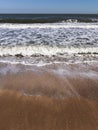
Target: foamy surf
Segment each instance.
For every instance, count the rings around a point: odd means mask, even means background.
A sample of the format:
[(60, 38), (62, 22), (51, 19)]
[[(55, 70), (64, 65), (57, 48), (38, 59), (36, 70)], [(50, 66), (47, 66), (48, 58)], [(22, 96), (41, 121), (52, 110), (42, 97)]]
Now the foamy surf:
[(16, 46), (0, 47), (0, 62), (3, 62), (15, 64), (23, 64), (28, 65), (26, 64), (32, 65), (43, 66), (47, 64), (55, 63), (59, 62), (60, 63), (65, 63), (67, 64), (81, 62), (81, 63), (88, 62), (94, 62), (98, 60), (98, 47), (89, 48), (91, 47), (85, 48), (78, 48), (70, 47), (72, 48), (65, 47), (61, 47), (53, 46), (55, 47), (47, 46), (41, 46), (37, 45), (39, 46)]
[(49, 45), (55, 46), (53, 45), (64, 46), (80, 46), (78, 47), (85, 46), (96, 46), (98, 43), (98, 37), (97, 39), (98, 31), (98, 25), (94, 24), (82, 23), (73, 24), (75, 23), (62, 23), (58, 24), (56, 23), (54, 24), (18, 24), (0, 24), (0, 45), (12, 46), (21, 45)]
[(19, 54), (23, 56), (34, 56), (32, 55), (38, 56), (42, 55), (45, 56), (60, 55), (64, 56), (62, 55), (66, 54), (64, 55), (68, 54), (70, 55), (71, 54), (97, 54), (98, 50), (98, 47), (89, 47), (85, 48), (81, 47), (77, 48), (72, 47), (68, 48), (70, 47), (62, 47), (52, 46), (54, 47), (48, 46), (43, 46), (37, 45), (39, 46), (11, 46), (13, 47), (9, 46), (7, 47), (3, 46), (5, 47), (1, 46), (0, 49), (0, 56), (12, 56), (19, 55)]
[(58, 62), (72, 63), (81, 62), (97, 61), (98, 57), (98, 23), (84, 23), (72, 22), (68, 21), (66, 22), (57, 23), (33, 24), (7, 24), (9, 23), (4, 24), (0, 24), (0, 61), (14, 63), (21, 63), (37, 65), (40, 64), (46, 64)]
[(43, 28), (55, 28), (53, 29), (58, 28), (56, 29), (61, 28), (85, 28), (89, 29), (98, 28), (98, 23), (85, 23), (71, 22), (62, 21), (61, 23), (45, 23), (43, 24), (39, 23), (35, 24), (37, 23), (31, 24), (18, 24), (4, 23), (6, 24), (2, 23), (4, 24), (0, 23), (0, 28), (5, 29), (3, 28), (12, 29), (20, 29), (35, 28), (40, 28), (38, 29)]

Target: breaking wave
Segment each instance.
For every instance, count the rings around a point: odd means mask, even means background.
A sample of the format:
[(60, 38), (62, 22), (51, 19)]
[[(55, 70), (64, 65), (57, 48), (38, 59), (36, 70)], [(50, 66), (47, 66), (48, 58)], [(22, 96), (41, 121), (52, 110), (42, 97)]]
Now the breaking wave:
[(78, 23), (58, 23), (53, 24), (0, 24), (0, 43), (1, 47), (3, 45), (9, 46), (8, 45), (14, 46), (19, 45), (48, 45), (55, 46), (53, 45), (60, 46), (76, 46), (74, 47), (81, 46), (97, 46), (98, 44), (98, 24), (92, 23), (94, 24)]
[(47, 46), (15, 46), (13, 47), (0, 47), (0, 62), (7, 63), (18, 64), (33, 65), (42, 66), (47, 64), (58, 63), (67, 63), (65, 64), (79, 63), (79, 62), (83, 63), (88, 62), (86, 63), (98, 61), (98, 47), (96, 47), (90, 48), (92, 47), (86, 48), (73, 48), (75, 47), (68, 48), (53, 46), (55, 47)]
[(61, 47), (53, 46), (55, 47), (47, 46), (42, 46), (39, 45), (35, 46), (15, 46), (11, 47), (11, 46), (6, 47), (2, 46), (0, 48), (0, 56), (18, 56), (18, 55), (26, 57), (24, 56), (35, 56), (33, 55), (38, 56), (42, 55), (45, 56), (54, 56), (59, 55), (64, 56), (62, 55), (71, 54), (69, 55), (74, 54), (98, 54), (98, 47), (95, 47), (91, 48), (93, 47), (83, 48), (79, 47), (79, 48), (70, 47), (70, 48), (68, 47), (64, 48), (66, 47)]
[(70, 21), (58, 23), (33, 24), (0, 24), (0, 62), (3, 61), (3, 62), (7, 61), (23, 63), (23, 62), (33, 64), (39, 63), (44, 62), (42, 63), (65, 62), (69, 62), (90, 61), (97, 60), (98, 58), (98, 23), (78, 23), (77, 20), (73, 21), (68, 20)]

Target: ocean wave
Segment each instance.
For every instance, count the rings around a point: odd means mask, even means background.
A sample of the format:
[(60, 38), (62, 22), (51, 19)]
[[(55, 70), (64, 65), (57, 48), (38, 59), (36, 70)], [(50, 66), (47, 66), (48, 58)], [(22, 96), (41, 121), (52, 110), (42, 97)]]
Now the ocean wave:
[(94, 28), (98, 28), (98, 23), (78, 23), (77, 20), (73, 20), (75, 21), (73, 22), (72, 23), (70, 19), (68, 20), (65, 22), (66, 21), (62, 21), (59, 23), (54, 23), (50, 24), (48, 23), (40, 24), (42, 23), (36, 24), (37, 23), (33, 24), (19, 24), (5, 23), (0, 23), (0, 28), (5, 29), (20, 29), (35, 28), (89, 28), (87, 29)]
[(79, 47), (79, 48), (70, 47), (70, 48), (68, 47), (64, 48), (66, 47), (61, 47), (53, 46), (55, 47), (47, 46), (42, 46), (36, 45), (38, 46), (12, 46), (14, 47), (10, 46), (6, 47), (4, 46), (0, 46), (0, 56), (18, 56), (16, 57), (20, 56), (18, 57), (27, 56), (35, 56), (33, 55), (38, 56), (51, 56), (60, 55), (62, 56), (68, 54), (80, 54), (78, 55), (85, 54), (97, 54), (98, 52), (98, 47), (93, 47), (83, 48)]
[(46, 24), (48, 23), (42, 24), (0, 24), (0, 62), (20, 63), (37, 65), (40, 64), (48, 64), (58, 62), (67, 63), (86, 62), (98, 60), (98, 23), (80, 23), (76, 21), (69, 21), (67, 22), (56, 23)]
[(89, 23), (98, 22), (98, 18), (94, 18), (90, 17), (92, 18), (88, 17), (74, 17), (76, 18), (72, 17), (74, 18), (70, 17), (62, 17), (58, 16), (60, 17), (49, 17), (35, 18), (0, 18), (0, 23), (22, 23), (23, 24), (30, 23), (34, 24), (32, 23), (58, 23), (63, 21), (66, 22), (70, 22), (73, 23), (71, 22)]
[(12, 46), (19, 45), (44, 45), (55, 46), (53, 45), (62, 46), (73, 46), (77, 47), (81, 46), (83, 47), (92, 46), (97, 46), (98, 44), (98, 24), (92, 23), (94, 24), (78, 23), (59, 23), (55, 24), (0, 24), (0, 45)]

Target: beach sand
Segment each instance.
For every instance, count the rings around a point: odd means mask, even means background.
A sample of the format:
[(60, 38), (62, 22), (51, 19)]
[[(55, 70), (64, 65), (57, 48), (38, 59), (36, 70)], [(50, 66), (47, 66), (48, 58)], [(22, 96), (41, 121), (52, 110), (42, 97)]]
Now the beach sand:
[[(57, 64), (53, 65), (50, 65), (42, 67), (32, 67), (17, 65), (18, 66), (13, 65), (1, 64), (0, 68), (6, 67), (6, 71), (0, 72), (0, 130), (98, 130), (98, 70), (97, 66), (93, 65), (74, 65), (76, 64), (70, 65), (65, 65), (67, 66)], [(10, 65), (10, 69), (11, 68), (15, 67), (15, 74), (9, 69), (7, 71), (7, 67), (9, 68)], [(25, 71), (20, 71), (20, 69), (23, 70)], [(32, 71), (29, 69), (33, 69)]]

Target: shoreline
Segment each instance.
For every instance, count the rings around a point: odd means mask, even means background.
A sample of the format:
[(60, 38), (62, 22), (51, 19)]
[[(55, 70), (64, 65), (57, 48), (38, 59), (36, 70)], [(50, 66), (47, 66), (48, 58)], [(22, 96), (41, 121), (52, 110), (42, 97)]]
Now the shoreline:
[[(11, 64), (6, 64), (2, 63), (4, 64), (0, 64), (0, 129), (5, 130), (32, 130), (74, 130), (97, 130), (98, 128), (98, 73), (98, 69), (97, 65), (93, 64), (73, 64), (68, 65), (62, 64), (54, 64), (41, 67), (28, 66), (17, 64), (19, 65)], [(1, 69), (3, 71), (1, 74)]]
[(5, 89), (18, 91), (19, 92), (24, 93), (24, 95), (31, 95), (38, 96), (36, 95), (47, 96), (57, 98), (76, 97), (80, 97), (80, 96), (92, 99), (98, 100), (97, 92), (98, 90), (98, 67), (96, 63), (94, 64), (68, 64), (70, 65), (62, 64), (54, 64), (43, 66), (38, 67), (36, 66), (29, 66), (23, 65), (17, 64), (19, 65), (11, 64), (4, 64), (4, 63), (0, 65), (0, 82), (1, 86), (0, 88), (5, 90)]

